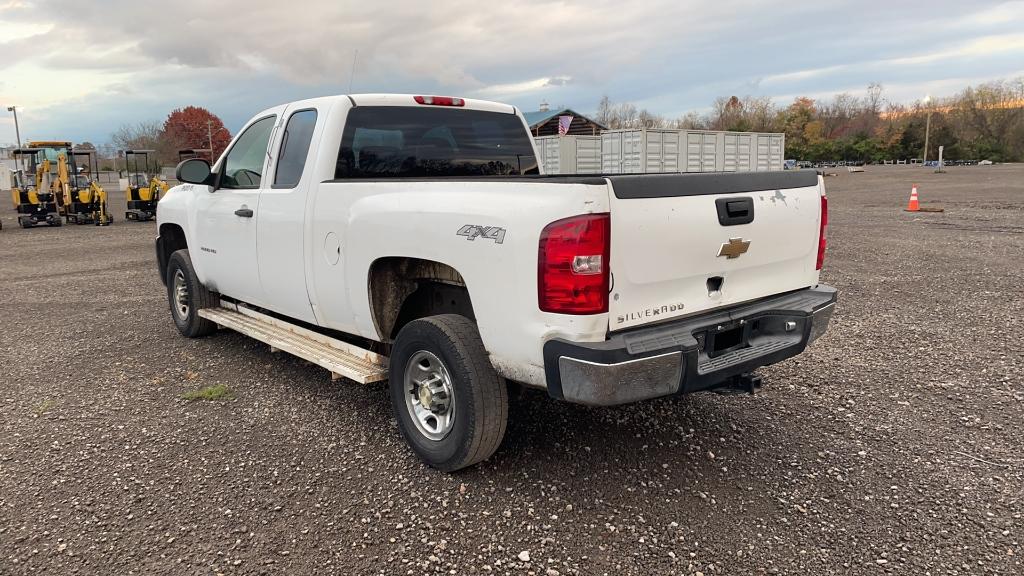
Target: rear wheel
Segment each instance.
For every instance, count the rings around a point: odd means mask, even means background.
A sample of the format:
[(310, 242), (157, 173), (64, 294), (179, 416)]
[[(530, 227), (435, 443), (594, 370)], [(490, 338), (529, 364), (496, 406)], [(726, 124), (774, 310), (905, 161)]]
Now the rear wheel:
[(459, 315), (439, 315), (409, 322), (399, 333), (393, 347), (389, 368), (389, 384), (392, 406), (403, 437), (416, 454), (429, 465), (444, 471), (454, 471), (480, 462), (491, 456), (499, 447), (507, 425), (508, 403), (506, 382), (493, 371), (475, 324), (467, 318)]
[(192, 338), (208, 335), (216, 330), (216, 324), (198, 314), (199, 309), (217, 307), (219, 299), (216, 294), (206, 289), (199, 281), (192, 265), (187, 249), (174, 251), (169, 260), (167, 270), (167, 283), (168, 297), (172, 318), (180, 333), (184, 336)]

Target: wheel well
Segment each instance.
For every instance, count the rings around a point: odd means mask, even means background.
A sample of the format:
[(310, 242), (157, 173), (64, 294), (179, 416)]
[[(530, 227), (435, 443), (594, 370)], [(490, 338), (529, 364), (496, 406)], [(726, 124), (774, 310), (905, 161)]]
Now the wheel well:
[(402, 327), (413, 320), (439, 314), (458, 314), (475, 321), (475, 316), (465, 280), (454, 268), (438, 262), (414, 258), (390, 257), (376, 260), (370, 268), (368, 289), (375, 327), (382, 341), (388, 342), (394, 339)]
[(159, 234), (157, 242), (157, 255), (158, 265), (161, 279), (166, 285), (166, 270), (171, 255), (176, 251), (180, 249), (187, 249), (187, 242), (185, 234), (181, 227), (175, 224), (162, 224), (159, 229)]

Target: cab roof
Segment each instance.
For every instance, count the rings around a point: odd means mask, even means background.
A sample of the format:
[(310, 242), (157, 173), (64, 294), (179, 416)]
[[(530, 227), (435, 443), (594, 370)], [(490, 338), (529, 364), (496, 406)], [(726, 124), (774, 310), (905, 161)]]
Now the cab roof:
[[(356, 106), (399, 106), (432, 108), (441, 106), (420, 103), (416, 102), (416, 97), (431, 96), (435, 97), (443, 96), (425, 93), (421, 95), (407, 94), (358, 94), (329, 96), (289, 102), (264, 110), (260, 114), (267, 114), (286, 106), (290, 109), (295, 109), (342, 100), (348, 100)], [(490, 101), (457, 97), (465, 103), (457, 108), (513, 114), (517, 113), (516, 108), (510, 105)]]
[[(431, 107), (427, 104), (421, 104), (416, 101), (417, 95), (409, 94), (354, 94), (347, 96), (358, 106), (404, 106), (415, 107), (420, 106)], [(475, 99), (463, 98), (464, 104), (461, 108), (485, 111), (514, 114), (517, 110), (513, 106), (496, 102)], [(420, 96), (442, 96), (427, 93)]]

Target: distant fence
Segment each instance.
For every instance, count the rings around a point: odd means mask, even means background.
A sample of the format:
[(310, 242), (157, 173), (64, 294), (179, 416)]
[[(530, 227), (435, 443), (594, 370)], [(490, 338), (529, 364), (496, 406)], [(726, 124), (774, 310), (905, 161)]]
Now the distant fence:
[[(99, 184), (105, 188), (111, 186), (116, 187), (120, 187), (120, 180), (128, 176), (120, 174), (118, 171), (100, 171), (97, 175), (96, 179)], [(168, 169), (164, 169), (159, 176), (169, 184), (173, 186), (178, 183), (174, 178), (174, 172), (172, 168), (168, 174)]]

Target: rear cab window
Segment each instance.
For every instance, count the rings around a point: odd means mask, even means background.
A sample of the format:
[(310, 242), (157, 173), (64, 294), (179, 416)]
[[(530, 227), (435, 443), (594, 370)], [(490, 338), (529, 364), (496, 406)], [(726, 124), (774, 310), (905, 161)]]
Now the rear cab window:
[(521, 120), (516, 114), (442, 107), (362, 106), (351, 109), (348, 115), (339, 151), (335, 174), (335, 179), (465, 176), (507, 176), (539, 173), (531, 139)]
[(277, 166), (274, 177), (273, 188), (293, 188), (298, 185), (304, 169), (317, 119), (317, 112), (314, 108), (295, 112), (288, 119), (280, 147)]

